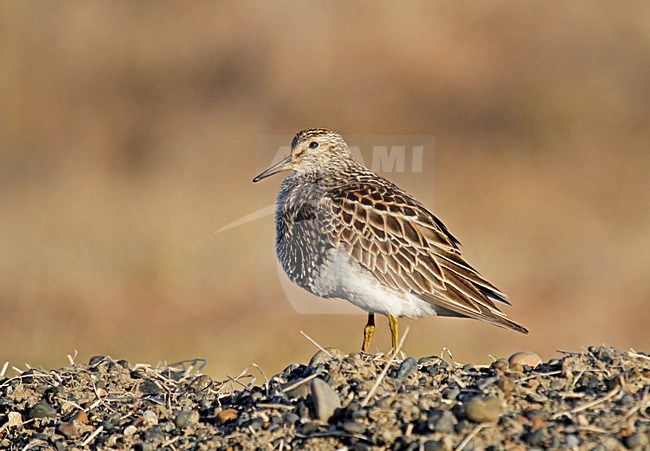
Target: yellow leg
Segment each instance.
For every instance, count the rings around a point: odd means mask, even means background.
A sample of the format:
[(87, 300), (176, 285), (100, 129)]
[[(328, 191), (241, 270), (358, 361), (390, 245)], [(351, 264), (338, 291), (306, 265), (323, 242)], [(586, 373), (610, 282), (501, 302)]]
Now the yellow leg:
[(366, 325), (364, 328), (364, 336), (362, 346), (362, 352), (367, 353), (371, 342), (375, 332), (375, 322), (373, 313), (368, 313), (368, 320)]
[(398, 342), (398, 318), (392, 315), (388, 315), (390, 331), (391, 331), (392, 351), (393, 355), (397, 352)]

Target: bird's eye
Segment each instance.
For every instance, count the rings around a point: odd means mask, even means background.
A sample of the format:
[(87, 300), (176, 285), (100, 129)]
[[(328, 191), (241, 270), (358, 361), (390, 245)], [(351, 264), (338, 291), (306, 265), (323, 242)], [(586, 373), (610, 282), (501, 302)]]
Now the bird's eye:
[(314, 149), (318, 147), (319, 145), (319, 143), (315, 141), (312, 141), (311, 143), (310, 141), (309, 148)]

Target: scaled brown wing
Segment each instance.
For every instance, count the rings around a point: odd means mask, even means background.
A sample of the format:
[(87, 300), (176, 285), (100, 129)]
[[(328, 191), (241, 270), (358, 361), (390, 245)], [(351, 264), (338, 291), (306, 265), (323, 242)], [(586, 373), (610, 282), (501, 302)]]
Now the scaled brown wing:
[(441, 222), (421, 204), (395, 186), (382, 179), (380, 184), (372, 183), (361, 183), (332, 190), (329, 195), (332, 212), (338, 217), (339, 221), (333, 221), (332, 245), (343, 249), (356, 261), (363, 265), (380, 281), (396, 290), (415, 294), (434, 305), (439, 314), (445, 316), (465, 316), (487, 321), (500, 326), (526, 332), (524, 328), (509, 320), (495, 305), (495, 301), (508, 304), (507, 297), (462, 259), (459, 243)]

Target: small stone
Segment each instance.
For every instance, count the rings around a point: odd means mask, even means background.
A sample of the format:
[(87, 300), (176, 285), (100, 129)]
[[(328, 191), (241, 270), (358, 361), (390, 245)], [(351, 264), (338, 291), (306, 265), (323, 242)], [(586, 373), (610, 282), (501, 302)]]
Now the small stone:
[(126, 427), (123, 432), (124, 436), (128, 436), (126, 437), (133, 435), (137, 432), (137, 427), (133, 425), (130, 425)]
[(539, 387), (541, 383), (539, 381), (535, 379), (532, 379), (528, 381), (528, 385), (530, 389), (535, 390)]
[(262, 429), (264, 425), (264, 420), (258, 417), (251, 420), (248, 425), (252, 430), (257, 432), (258, 431)]
[(531, 424), (531, 431), (534, 432), (535, 432), (540, 429), (544, 426), (544, 422), (541, 418), (537, 417), (536, 417), (532, 419)]
[(301, 433), (305, 434), (309, 434), (318, 431), (319, 427), (319, 425), (314, 422), (309, 422), (304, 424), (303, 424), (301, 428), (300, 429)]
[(145, 422), (150, 426), (154, 426), (158, 424), (158, 418), (155, 412), (151, 411), (152, 410), (147, 410), (142, 415)]
[(532, 368), (536, 367), (542, 363), (542, 359), (535, 353), (530, 351), (523, 351), (512, 354), (508, 360), (509, 365), (518, 364), (524, 366), (528, 366)]
[(230, 409), (225, 409), (217, 413), (216, 418), (218, 424), (220, 425), (224, 424), (229, 421), (236, 419), (238, 416), (237, 410), (232, 408)]
[(79, 436), (79, 432), (78, 430), (73, 423), (66, 422), (62, 422), (57, 428), (58, 432), (59, 432), (66, 437), (70, 439), (73, 439)]
[(442, 392), (442, 397), (446, 399), (453, 400), (457, 398), (460, 394), (460, 390), (454, 387), (447, 387), (449, 388), (445, 388)]
[(42, 400), (37, 403), (30, 409), (28, 414), (29, 418), (57, 418), (57, 413), (55, 409), (45, 401)]
[(497, 385), (501, 391), (507, 394), (512, 392), (514, 390), (515, 384), (511, 379), (502, 375), (498, 377), (497, 381)]
[(89, 361), (88, 365), (92, 367), (93, 366), (95, 366), (106, 360), (106, 357), (101, 355), (97, 355), (90, 358)]
[(135, 426), (139, 426), (145, 422), (144, 418), (142, 417), (136, 417), (133, 422), (132, 424)]
[(311, 381), (310, 387), (313, 400), (316, 417), (322, 421), (328, 421), (334, 413), (335, 409), (341, 408), (341, 402), (335, 390), (328, 384), (320, 378), (316, 378)]
[(541, 428), (524, 435), (524, 440), (530, 445), (536, 447), (543, 445), (546, 439), (546, 433), (544, 428)]
[(193, 390), (200, 391), (204, 391), (208, 389), (213, 383), (213, 381), (211, 377), (207, 375), (200, 375), (195, 378), (191, 381), (189, 385)]
[(152, 451), (154, 450), (154, 446), (150, 443), (144, 442), (142, 443), (141, 443), (136, 446), (136, 450), (141, 451)]
[(139, 389), (142, 394), (147, 395), (156, 395), (160, 394), (160, 389), (156, 383), (150, 380), (145, 380), (139, 385)]
[(426, 451), (442, 451), (447, 449), (447, 447), (445, 447), (444, 443), (440, 441), (428, 440), (423, 445), (423, 449)]
[(75, 421), (79, 422), (83, 424), (88, 424), (89, 420), (88, 416), (86, 412), (82, 410), (79, 410), (72, 416), (71, 421)]
[(576, 435), (570, 434), (566, 436), (566, 445), (571, 448), (578, 447), (580, 444), (580, 440)]
[(174, 424), (178, 429), (182, 429), (188, 426), (198, 423), (200, 415), (198, 411), (191, 409), (193, 410), (183, 410), (178, 413), (174, 419)]
[(449, 434), (454, 431), (454, 426), (458, 423), (455, 417), (451, 411), (443, 411), (435, 423), (434, 428), (435, 432), (439, 432)]
[(362, 423), (361, 423), (354, 421), (345, 421), (342, 426), (345, 431), (352, 434), (358, 434), (364, 432), (367, 428), (367, 426)]
[(404, 379), (417, 368), (417, 362), (413, 357), (409, 357), (403, 361), (400, 365), (397, 374), (397, 379)]
[[(165, 441), (165, 434), (161, 428), (154, 427), (156, 428), (151, 428), (146, 430), (144, 434), (144, 439), (148, 442), (152, 443), (161, 442)], [(173, 429), (173, 425), (168, 422), (164, 425), (170, 425)]]
[(507, 370), (506, 372), (510, 374), (523, 374), (524, 370), (523, 366), (518, 363), (514, 363), (509, 365)]
[(21, 426), (23, 422), (22, 419), (22, 415), (18, 412), (9, 412), (7, 416), (8, 418), (7, 423), (4, 424), (3, 427), (6, 425), (8, 427), (16, 427)]
[(477, 423), (486, 422), (496, 422), (504, 411), (504, 407), (501, 401), (496, 398), (485, 398), (476, 396), (472, 398), (466, 403), (465, 408), (467, 418)]
[(492, 367), (497, 370), (499, 370), (505, 372), (508, 368), (509, 362), (505, 359), (501, 358), (492, 363)]
[(299, 379), (282, 385), (282, 390), (291, 398), (306, 398), (310, 393), (310, 389), (308, 383), (298, 383), (305, 379)]
[(295, 425), (300, 419), (300, 417), (296, 414), (292, 412), (289, 412), (282, 415), (284, 422), (290, 425)]
[(334, 348), (330, 347), (324, 350), (328, 352), (319, 351), (312, 356), (309, 363), (309, 367), (315, 367), (319, 365), (327, 364), (333, 359), (342, 360), (343, 354), (341, 350)]
[(481, 380), (477, 382), (477, 388), (482, 391), (484, 391), (490, 387), (492, 385), (498, 381), (498, 377), (490, 377)]
[(465, 372), (471, 372), (475, 371), (475, 367), (472, 364), (468, 363), (462, 367), (462, 371)]
[(520, 444), (514, 444), (512, 447), (508, 448), (508, 451), (526, 451), (527, 448)]
[(625, 439), (625, 444), (628, 449), (643, 449), (648, 446), (649, 441), (647, 435), (643, 433), (636, 432)]

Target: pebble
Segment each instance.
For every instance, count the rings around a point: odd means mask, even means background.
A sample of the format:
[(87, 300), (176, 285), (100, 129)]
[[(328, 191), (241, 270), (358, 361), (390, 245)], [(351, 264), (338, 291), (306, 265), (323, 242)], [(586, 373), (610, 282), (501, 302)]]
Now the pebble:
[(217, 413), (217, 424), (224, 424), (231, 420), (233, 420), (238, 417), (237, 416), (237, 410), (235, 409), (225, 409)]
[(536, 353), (529, 351), (521, 351), (513, 354), (509, 357), (508, 361), (510, 365), (517, 363), (524, 366), (528, 366), (532, 368), (535, 368), (541, 364), (542, 364), (542, 360)]
[(477, 383), (477, 387), (479, 390), (484, 391), (487, 389), (492, 385), (498, 381), (498, 377), (489, 377), (491, 378), (486, 378), (482, 380), (481, 380)]
[(10, 427), (14, 427), (21, 426), (23, 422), (22, 417), (22, 415), (18, 412), (9, 412), (7, 416), (8, 417), (7, 422), (2, 426)]
[(547, 416), (545, 412), (544, 413), (541, 409), (533, 408), (531, 409), (530, 409), (525, 412), (525, 416), (530, 420), (542, 420)]
[(310, 393), (310, 389), (309, 384), (305, 383), (304, 379), (295, 380), (288, 383), (282, 385), (282, 390), (291, 398), (306, 398)]
[(470, 399), (465, 405), (465, 410), (467, 418), (477, 423), (486, 422), (492, 422), (497, 421), (504, 411), (504, 407), (502, 401), (496, 398), (485, 398), (477, 396)]
[(89, 420), (88, 416), (86, 412), (82, 410), (79, 410), (72, 416), (71, 421), (75, 421), (79, 422), (83, 424), (88, 424)]
[(156, 413), (151, 410), (146, 410), (142, 415), (145, 422), (150, 426), (154, 426), (158, 424), (158, 418), (156, 414)]
[(56, 410), (49, 404), (45, 401), (41, 400), (34, 405), (29, 411), (28, 415), (30, 419), (41, 418), (56, 418), (57, 414)]
[(198, 423), (200, 415), (198, 411), (193, 409), (189, 410), (185, 409), (179, 412), (174, 419), (174, 424), (178, 429), (182, 429), (188, 426)]
[(497, 381), (497, 385), (501, 391), (507, 394), (511, 393), (514, 390), (515, 384), (511, 379), (502, 375), (498, 377)]
[(416, 360), (411, 357), (407, 357), (400, 365), (397, 374), (397, 379), (404, 379), (415, 370), (417, 369), (418, 364)]
[(528, 387), (533, 390), (535, 390), (540, 386), (540, 382), (539, 381), (535, 379), (532, 379), (528, 381)]
[(649, 444), (648, 435), (636, 432), (631, 435), (625, 439), (625, 444), (627, 448), (636, 450), (637, 449), (644, 449)]
[(367, 426), (361, 423), (354, 421), (345, 421), (342, 426), (345, 431), (352, 434), (358, 434), (364, 432), (367, 428)]
[(528, 432), (530, 433), (524, 435), (524, 441), (530, 445), (535, 447), (543, 445), (546, 439), (546, 433), (544, 428), (541, 428), (534, 431)]
[(159, 387), (154, 381), (150, 380), (146, 380), (140, 384), (139, 387), (140, 392), (144, 395), (156, 395), (160, 394), (160, 390), (161, 391)]
[(315, 410), (316, 416), (319, 420), (327, 422), (332, 416), (336, 408), (341, 408), (341, 402), (335, 390), (328, 384), (320, 378), (314, 378), (310, 384), (310, 388)]
[(200, 375), (193, 379), (189, 386), (196, 391), (204, 391), (208, 389), (213, 383), (212, 378), (206, 375)]
[(91, 367), (96, 366), (106, 360), (106, 357), (101, 355), (95, 355), (97, 356), (92, 356), (89, 360), (89, 361), (88, 365)]
[(436, 432), (447, 433), (452, 433), (457, 422), (455, 417), (451, 411), (443, 411), (435, 423), (434, 429)]
[(309, 423), (302, 424), (300, 428), (301, 432), (304, 434), (309, 434), (315, 432), (319, 430), (320, 425), (314, 422), (307, 422)]
[(252, 428), (254, 431), (258, 431), (262, 429), (264, 425), (264, 421), (263, 419), (258, 417), (250, 421), (248, 426)]
[(296, 414), (292, 412), (289, 412), (282, 415), (284, 422), (290, 425), (295, 425), (300, 419), (300, 417)]
[(448, 387), (443, 390), (442, 393), (443, 398), (451, 400), (455, 400), (460, 394), (460, 390), (458, 388), (452, 387)]
[(324, 349), (328, 352), (319, 351), (312, 356), (309, 363), (309, 367), (315, 367), (319, 365), (326, 365), (333, 360), (331, 359), (342, 360), (344, 356), (343, 352), (335, 348), (330, 347)]
[(571, 448), (578, 447), (580, 444), (580, 440), (576, 435), (570, 434), (566, 436), (566, 445)]
[(72, 438), (73, 439), (79, 436), (79, 431), (75, 426), (73, 423), (67, 422), (62, 422), (57, 428), (58, 432), (60, 432), (60, 433), (68, 438)]
[(509, 364), (507, 360), (502, 358), (499, 359), (492, 363), (492, 367), (498, 370), (505, 372), (508, 368)]
[(128, 437), (134, 435), (137, 431), (137, 427), (133, 425), (128, 425), (124, 430), (124, 435)]
[(424, 451), (443, 451), (447, 449), (448, 449), (444, 444), (443, 442), (439, 441), (431, 440), (427, 440), (423, 445), (423, 447)]

